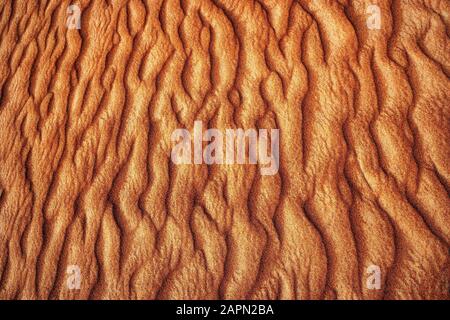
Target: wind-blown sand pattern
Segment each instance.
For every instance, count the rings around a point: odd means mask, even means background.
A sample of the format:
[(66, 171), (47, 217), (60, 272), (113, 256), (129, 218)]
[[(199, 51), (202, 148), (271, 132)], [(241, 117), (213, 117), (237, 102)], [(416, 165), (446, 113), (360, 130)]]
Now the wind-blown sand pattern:
[[(171, 0), (49, 1), (1, 0), (0, 11), (0, 299), (449, 299), (450, 270), (450, 189), (450, 2), (446, 0), (366, 0), (357, 1), (294, 0)], [(258, 165), (175, 165), (171, 160), (171, 133), (178, 128), (192, 128), (195, 120), (201, 120), (208, 128), (278, 128), (280, 132), (280, 169), (275, 176), (262, 176)], [(367, 7), (373, 3), (381, 8), (381, 30), (367, 28)], [(67, 7), (73, 3), (81, 8), (81, 29), (67, 28)], [(381, 289), (367, 288), (368, 266), (381, 267)], [(82, 276), (79, 290), (68, 287), (68, 266), (78, 266)]]

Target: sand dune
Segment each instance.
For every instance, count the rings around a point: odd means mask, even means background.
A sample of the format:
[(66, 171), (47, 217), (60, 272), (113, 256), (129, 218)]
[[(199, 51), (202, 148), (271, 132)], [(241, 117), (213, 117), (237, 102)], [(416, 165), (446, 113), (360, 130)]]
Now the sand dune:
[[(201, 0), (27, 1), (5, 0), (0, 3), (0, 299), (449, 299), (450, 270), (450, 165), (450, 2), (446, 0), (279, 0)], [(197, 120), (207, 129), (279, 129), (279, 168), (275, 175), (262, 175), (259, 164), (176, 164), (171, 160), (172, 132), (182, 127), (191, 133)]]

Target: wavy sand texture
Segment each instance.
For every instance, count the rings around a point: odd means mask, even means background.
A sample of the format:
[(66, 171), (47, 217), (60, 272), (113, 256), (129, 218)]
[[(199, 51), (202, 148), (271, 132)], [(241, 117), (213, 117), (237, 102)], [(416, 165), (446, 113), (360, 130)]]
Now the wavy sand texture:
[[(446, 0), (278, 0), (135, 0), (73, 1), (1, 0), (0, 13), (0, 297), (6, 299), (111, 299), (220, 299), (449, 299), (450, 270), (450, 190), (450, 2)], [(170, 159), (172, 130), (192, 127), (196, 119), (211, 128), (278, 128), (280, 132), (280, 167), (277, 175), (261, 176), (258, 165), (174, 165)], [(381, 30), (367, 28), (367, 7), (373, 3), (381, 7)], [(77, 4), (81, 11), (81, 29), (67, 29), (67, 6)], [(381, 290), (366, 288), (368, 266), (377, 264), (381, 271)], [(67, 267), (76, 264), (82, 274), (79, 290), (68, 285)]]

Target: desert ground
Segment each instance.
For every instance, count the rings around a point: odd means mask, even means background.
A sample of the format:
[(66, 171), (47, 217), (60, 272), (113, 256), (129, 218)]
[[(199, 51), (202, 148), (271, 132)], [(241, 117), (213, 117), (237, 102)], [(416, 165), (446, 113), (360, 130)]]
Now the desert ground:
[[(450, 261), (450, 0), (163, 0), (0, 0), (0, 299), (449, 299)], [(206, 164), (176, 164), (171, 157), (174, 129), (193, 130), (195, 121), (202, 121), (204, 129), (277, 129), (279, 133), (279, 160), (276, 174), (261, 175), (262, 163)]]

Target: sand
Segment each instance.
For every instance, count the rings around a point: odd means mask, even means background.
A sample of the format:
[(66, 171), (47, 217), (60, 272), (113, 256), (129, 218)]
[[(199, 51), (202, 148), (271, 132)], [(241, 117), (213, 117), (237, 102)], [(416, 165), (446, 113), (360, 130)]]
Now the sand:
[[(446, 0), (363, 0), (359, 1), (301, 0), (200, 0), (28, 1), (2, 0), (0, 10), (0, 299), (449, 299), (450, 268), (450, 165), (450, 2)], [(279, 129), (279, 170), (274, 175), (261, 175), (261, 164), (176, 164), (171, 161), (171, 132), (182, 127), (191, 132), (195, 121), (201, 121), (206, 129)], [(79, 7), (79, 21), (76, 10), (67, 11), (70, 4)]]

